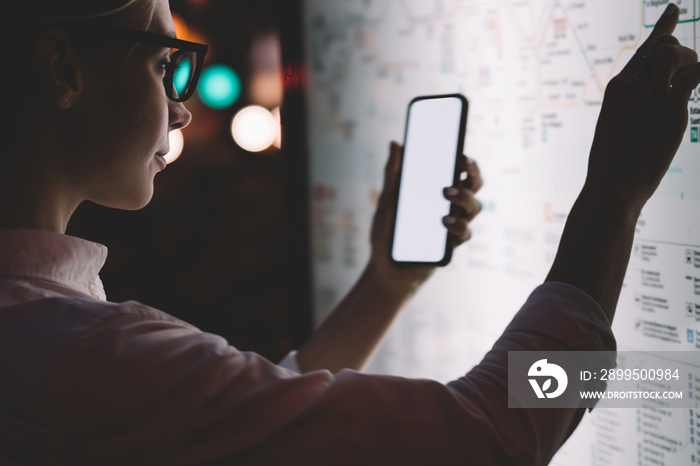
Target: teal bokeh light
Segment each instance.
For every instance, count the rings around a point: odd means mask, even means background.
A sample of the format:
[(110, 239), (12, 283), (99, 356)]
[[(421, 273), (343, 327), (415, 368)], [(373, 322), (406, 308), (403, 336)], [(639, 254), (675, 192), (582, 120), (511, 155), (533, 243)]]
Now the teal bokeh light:
[(193, 66), (190, 60), (185, 60), (181, 63), (180, 63), (173, 75), (173, 84), (176, 90), (178, 95), (183, 94), (186, 90), (190, 82)]
[(242, 88), (241, 82), (239, 77), (234, 70), (224, 65), (218, 64), (210, 66), (203, 70), (200, 79), (197, 89), (197, 92), (201, 100), (207, 105), (216, 109), (224, 109), (230, 107), (237, 101), (240, 96)]

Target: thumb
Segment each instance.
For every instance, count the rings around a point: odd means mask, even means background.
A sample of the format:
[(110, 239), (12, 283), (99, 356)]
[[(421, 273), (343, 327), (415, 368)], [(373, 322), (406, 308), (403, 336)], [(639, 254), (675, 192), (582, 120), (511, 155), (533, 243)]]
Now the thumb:
[(385, 175), (383, 192), (392, 192), (398, 186), (398, 177), (400, 169), (403, 147), (393, 140), (390, 145), (389, 157), (385, 167)]
[(395, 197), (399, 182), (399, 174), (403, 149), (404, 148), (395, 141), (392, 141), (390, 145), (389, 157), (385, 166), (384, 183), (378, 204), (379, 209), (385, 208), (392, 204)]
[(700, 63), (696, 62), (678, 71), (678, 73), (673, 77), (671, 90), (671, 94), (679, 100), (679, 104), (684, 104), (686, 105), (693, 92), (700, 83)]

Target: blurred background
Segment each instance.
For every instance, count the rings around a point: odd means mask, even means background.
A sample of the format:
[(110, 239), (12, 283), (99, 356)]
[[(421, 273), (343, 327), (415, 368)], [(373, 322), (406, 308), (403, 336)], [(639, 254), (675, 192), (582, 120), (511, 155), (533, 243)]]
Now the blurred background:
[(221, 335), (240, 350), (253, 350), (276, 362), (307, 338), (312, 329), (308, 249), (307, 165), (303, 122), (301, 9), (298, 0), (170, 0), (179, 39), (206, 43), (210, 47), (196, 94), (186, 103), (193, 116), (191, 126), (171, 134), (170, 165), (156, 177), (154, 200), (144, 209), (133, 212), (118, 211), (87, 203), (81, 206), (68, 227), (68, 233), (107, 245), (110, 253), (101, 275), (110, 301), (136, 300), (155, 307), (207, 331)]

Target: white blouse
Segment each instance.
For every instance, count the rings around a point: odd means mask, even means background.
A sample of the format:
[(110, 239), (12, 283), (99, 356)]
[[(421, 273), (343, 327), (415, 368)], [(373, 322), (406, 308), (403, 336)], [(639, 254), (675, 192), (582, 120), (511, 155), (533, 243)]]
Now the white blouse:
[(507, 402), (507, 354), (513, 350), (592, 351), (615, 350), (615, 341), (606, 318), (596, 302), (574, 286), (550, 282), (536, 289), (483, 361), (464, 376), (446, 385), (431, 381), (361, 374), (347, 369), (335, 374), (323, 370), (302, 374), (273, 364), (255, 353), (240, 352), (218, 336), (204, 332), (161, 311), (133, 301), (108, 303), (98, 274), (107, 256), (106, 247), (73, 237), (36, 230), (0, 229), (0, 464), (88, 464), (92, 465), (181, 464), (478, 464), (546, 464), (583, 417), (583, 409), (509, 409)]

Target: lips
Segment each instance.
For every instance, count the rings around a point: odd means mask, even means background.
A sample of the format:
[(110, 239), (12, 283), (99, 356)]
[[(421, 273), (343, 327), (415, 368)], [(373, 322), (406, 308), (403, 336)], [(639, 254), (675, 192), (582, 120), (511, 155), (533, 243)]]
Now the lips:
[(166, 155), (159, 152), (155, 154), (155, 157), (163, 166), (164, 169), (166, 165), (167, 167), (167, 161), (164, 156), (164, 155)]

